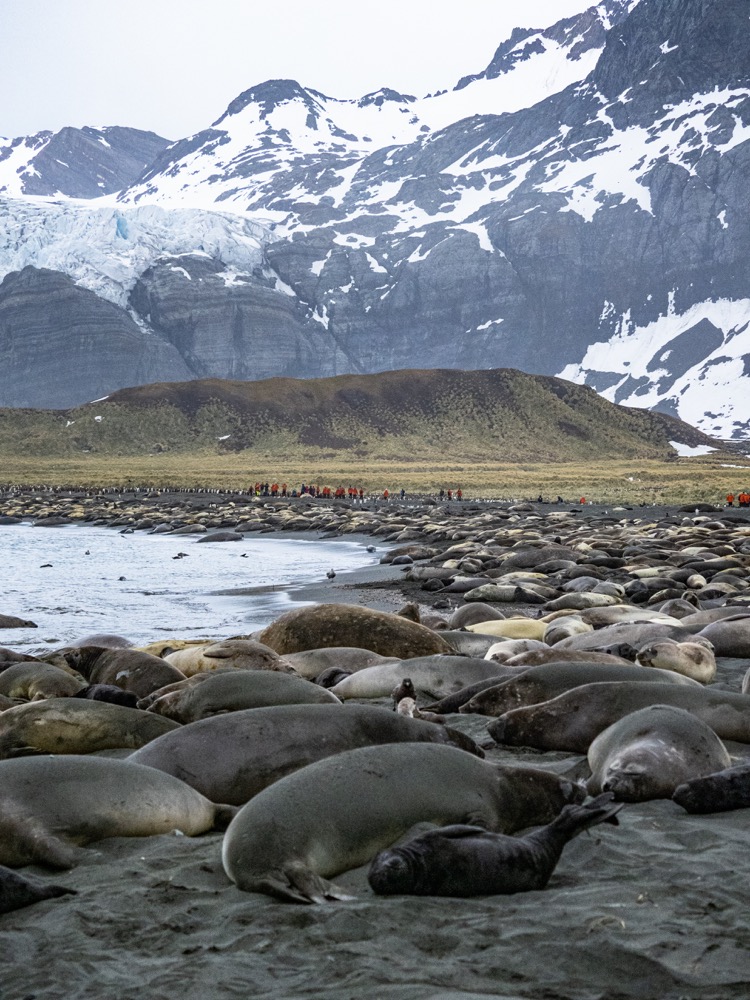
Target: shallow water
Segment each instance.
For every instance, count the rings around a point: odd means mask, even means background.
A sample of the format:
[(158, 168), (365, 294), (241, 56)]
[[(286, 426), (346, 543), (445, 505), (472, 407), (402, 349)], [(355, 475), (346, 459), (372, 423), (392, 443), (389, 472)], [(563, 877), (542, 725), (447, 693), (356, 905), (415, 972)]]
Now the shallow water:
[[(238, 542), (197, 544), (199, 536), (121, 534), (115, 529), (82, 525), (42, 529), (25, 524), (0, 527), (0, 555), (5, 572), (0, 613), (36, 621), (38, 628), (0, 629), (0, 645), (26, 649), (70, 642), (96, 632), (116, 632), (139, 644), (168, 635), (223, 636), (257, 631), (292, 606), (289, 589), (325, 579), (326, 572), (333, 567), (337, 574), (377, 563), (378, 555), (366, 552), (366, 541), (247, 536)], [(256, 589), (262, 592), (225, 595), (217, 591)]]

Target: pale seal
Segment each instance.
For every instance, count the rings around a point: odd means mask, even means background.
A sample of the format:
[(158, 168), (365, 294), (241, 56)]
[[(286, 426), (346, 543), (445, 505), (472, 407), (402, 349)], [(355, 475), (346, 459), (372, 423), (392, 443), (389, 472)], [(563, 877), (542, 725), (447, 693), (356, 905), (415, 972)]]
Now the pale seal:
[(196, 722), (156, 740), (130, 756), (129, 760), (161, 770), (185, 781), (212, 801), (241, 805), (280, 778), (323, 758), (362, 746), (407, 742), (435, 743), (458, 747), (478, 756), (484, 755), (468, 736), (443, 726), (402, 716), (382, 707), (358, 705), (324, 705), (309, 704), (279, 706), (234, 712)]
[(441, 824), (468, 823), (501, 832), (510, 832), (551, 821), (568, 802), (582, 801), (584, 792), (576, 785), (541, 769), (498, 766), (445, 746), (399, 744), (356, 749), (316, 762), (270, 786), (245, 805), (232, 822), (224, 838), (222, 858), (225, 871), (241, 890), (267, 893), (283, 900), (309, 903), (351, 897), (327, 879), (369, 861), (379, 849), (389, 846), (417, 823), (428, 821)]
[(587, 783), (589, 794), (611, 791), (617, 801), (636, 802), (660, 798), (671, 798), (677, 787), (690, 779), (702, 777), (730, 766), (731, 760), (722, 742), (709, 726), (683, 709), (667, 705), (654, 705), (634, 712), (617, 721), (598, 735), (589, 748), (588, 760), (593, 774)]
[(344, 678), (330, 689), (341, 700), (389, 697), (394, 688), (407, 677), (411, 679), (416, 691), (425, 693), (435, 698), (443, 697), (477, 681), (495, 676), (502, 680), (506, 675), (503, 665), (488, 660), (462, 656), (451, 656), (441, 655), (398, 661), (391, 663), (362, 669)]
[(10, 698), (17, 698), (29, 700), (75, 696), (87, 683), (80, 677), (73, 677), (67, 672), (44, 662), (22, 662), (14, 664), (0, 673), (0, 693)]
[(703, 684), (709, 684), (716, 676), (716, 660), (713, 651), (702, 643), (694, 642), (674, 642), (664, 641), (651, 644), (639, 650), (635, 660), (639, 665), (675, 672), (695, 680)]
[(567, 843), (584, 830), (606, 821), (612, 821), (623, 805), (612, 805), (612, 795), (606, 794), (588, 803), (566, 805), (552, 823), (522, 837), (514, 837), (473, 826), (453, 825), (429, 831), (398, 846), (381, 851), (372, 861), (368, 874), (369, 884), (378, 895), (402, 894), (465, 897), (509, 894), (543, 889), (547, 884)]
[(59, 756), (0, 761), (0, 863), (14, 867), (36, 864), (57, 868), (73, 868), (80, 856), (74, 847), (109, 837), (148, 836), (178, 830), (191, 837), (225, 825), (235, 813), (234, 807), (212, 803), (189, 786), (170, 775), (126, 761), (94, 757), (71, 757)]
[(220, 669), (265, 670), (293, 673), (292, 667), (271, 648), (255, 640), (243, 639), (228, 639), (204, 645), (191, 645), (165, 655), (165, 661), (180, 671), (183, 676), (190, 677), (197, 673)]

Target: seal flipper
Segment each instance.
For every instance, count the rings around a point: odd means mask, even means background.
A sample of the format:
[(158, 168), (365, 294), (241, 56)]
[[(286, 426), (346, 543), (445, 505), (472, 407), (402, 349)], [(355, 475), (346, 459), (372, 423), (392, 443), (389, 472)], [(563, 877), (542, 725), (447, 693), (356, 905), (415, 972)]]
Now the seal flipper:
[(257, 891), (264, 892), (284, 901), (291, 902), (323, 904), (330, 901), (347, 901), (357, 898), (346, 892), (340, 887), (316, 874), (302, 863), (290, 863), (283, 868), (281, 876), (269, 875), (255, 882), (252, 888)]

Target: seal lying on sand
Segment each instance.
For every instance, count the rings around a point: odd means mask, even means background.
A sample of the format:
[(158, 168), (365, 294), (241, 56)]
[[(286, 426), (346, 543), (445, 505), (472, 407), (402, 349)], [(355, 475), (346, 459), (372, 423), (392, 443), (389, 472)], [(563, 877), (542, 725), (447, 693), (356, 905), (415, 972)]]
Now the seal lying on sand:
[(401, 894), (464, 897), (508, 894), (543, 889), (547, 884), (567, 843), (584, 830), (606, 821), (617, 822), (614, 818), (623, 805), (612, 805), (612, 795), (605, 794), (588, 803), (566, 805), (552, 823), (523, 837), (514, 837), (487, 831), (475, 826), (453, 825), (429, 831), (399, 846), (381, 851), (373, 860), (368, 873), (369, 884), (376, 893), (383, 895)]
[(394, 614), (374, 610), (356, 605), (338, 604), (318, 604), (287, 612), (261, 632), (258, 637), (259, 641), (269, 646), (281, 655), (330, 646), (350, 646), (369, 649), (382, 655), (406, 658), (454, 652), (447, 642), (437, 633), (421, 625)]
[(214, 804), (175, 777), (127, 761), (103, 758), (59, 756), (0, 761), (0, 863), (14, 867), (35, 863), (55, 868), (72, 868), (80, 857), (74, 846), (110, 837), (147, 836), (178, 830), (191, 837), (215, 828), (223, 828), (236, 812), (231, 806)]
[(530, 668), (521, 674), (503, 681), (476, 694), (458, 710), (463, 714), (477, 713), (489, 716), (499, 716), (520, 706), (536, 704), (547, 701), (567, 691), (585, 684), (601, 682), (623, 682), (627, 681), (683, 684), (698, 686), (696, 682), (684, 676), (665, 670), (647, 670), (642, 666), (612, 664), (606, 661), (602, 663), (548, 663)]
[(545, 750), (566, 750), (585, 754), (597, 735), (617, 720), (639, 709), (656, 704), (674, 705), (687, 711), (708, 724), (720, 738), (750, 743), (750, 696), (693, 685), (633, 682), (601, 682), (577, 687), (546, 702), (510, 711), (488, 725), (489, 734), (499, 743), (530, 746)]
[(407, 742), (425, 742), (451, 745), (479, 756), (484, 754), (466, 734), (436, 724), (406, 717), (378, 706), (327, 704), (304, 704), (260, 708), (220, 715), (190, 724), (146, 746), (130, 756), (129, 760), (152, 767), (176, 776), (213, 801), (241, 805), (280, 778), (323, 758), (362, 746)]
[(636, 657), (636, 662), (644, 666), (673, 671), (705, 684), (711, 683), (716, 674), (716, 660), (712, 649), (702, 643), (692, 642), (676, 642), (662, 641), (647, 646), (639, 650)]
[(361, 748), (321, 760), (271, 785), (242, 808), (225, 834), (222, 857), (225, 871), (240, 889), (266, 893), (283, 900), (307, 903), (352, 898), (327, 879), (369, 861), (379, 849), (388, 846), (418, 823), (427, 821), (442, 824), (469, 823), (501, 832), (510, 832), (552, 820), (568, 802), (581, 801), (585, 794), (580, 787), (546, 771), (533, 768), (504, 767), (485, 762), (450, 747), (406, 744)]
[(600, 733), (588, 749), (588, 761), (593, 773), (586, 786), (591, 795), (611, 791), (617, 801), (634, 802), (671, 797), (677, 786), (692, 778), (701, 777), (730, 766), (731, 761), (724, 745), (708, 725), (684, 710), (673, 706), (654, 705), (629, 714)]
[(55, 898), (68, 894), (76, 894), (75, 890), (51, 883), (45, 883), (38, 879), (26, 877), (4, 866), (0, 866), (0, 914), (10, 912), (44, 900)]
[(167, 719), (141, 712), (135, 709), (100, 701), (61, 698), (43, 700), (14, 706), (0, 714), (0, 759), (29, 754), (85, 754), (116, 748), (136, 749), (171, 730), (179, 728), (177, 723)]
[(12, 698), (20, 698), (30, 700), (73, 696), (85, 686), (84, 679), (73, 677), (67, 672), (44, 662), (21, 662), (12, 665), (0, 674), (0, 693)]
[(77, 671), (92, 684), (112, 684), (132, 692), (140, 699), (157, 688), (184, 678), (184, 674), (161, 658), (132, 649), (109, 649), (104, 647), (89, 646), (65, 651), (64, 656), (70, 667)]
[(439, 698), (456, 691), (469, 684), (495, 676), (499, 681), (508, 676), (503, 665), (488, 660), (464, 656), (438, 655), (427, 657), (421, 657), (365, 668), (350, 675), (337, 683), (330, 689), (336, 697), (343, 699), (388, 697), (396, 686), (409, 676), (416, 691), (424, 692), (433, 697)]
[(750, 807), (750, 763), (746, 762), (737, 766), (728, 768), (702, 777), (698, 777), (679, 785), (672, 794), (672, 799), (689, 813), (704, 814)]
[(158, 690), (137, 706), (184, 724), (219, 714), (249, 709), (291, 704), (339, 704), (339, 699), (326, 689), (295, 675), (263, 670), (223, 670), (197, 674), (185, 680)]
[(291, 666), (269, 647), (255, 640), (241, 639), (231, 639), (202, 645), (187, 646), (165, 656), (166, 662), (180, 671), (187, 678), (197, 673), (221, 669), (266, 670), (293, 673)]

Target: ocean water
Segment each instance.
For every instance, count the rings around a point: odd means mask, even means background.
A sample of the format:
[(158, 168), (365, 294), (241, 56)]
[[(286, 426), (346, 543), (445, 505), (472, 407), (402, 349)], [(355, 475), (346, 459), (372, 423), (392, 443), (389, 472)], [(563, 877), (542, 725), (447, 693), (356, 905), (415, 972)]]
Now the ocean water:
[(4, 570), (0, 614), (13, 615), (36, 622), (39, 628), (0, 629), (0, 645), (31, 651), (68, 643), (97, 632), (118, 633), (139, 644), (167, 637), (222, 637), (253, 632), (296, 605), (289, 594), (302, 585), (326, 581), (326, 572), (333, 567), (337, 575), (377, 563), (381, 552), (367, 553), (365, 540), (317, 540), (249, 534), (240, 542), (197, 544), (197, 536), (148, 535), (144, 533), (120, 534), (117, 529), (81, 525), (42, 529), (23, 524), (0, 527), (0, 556)]

